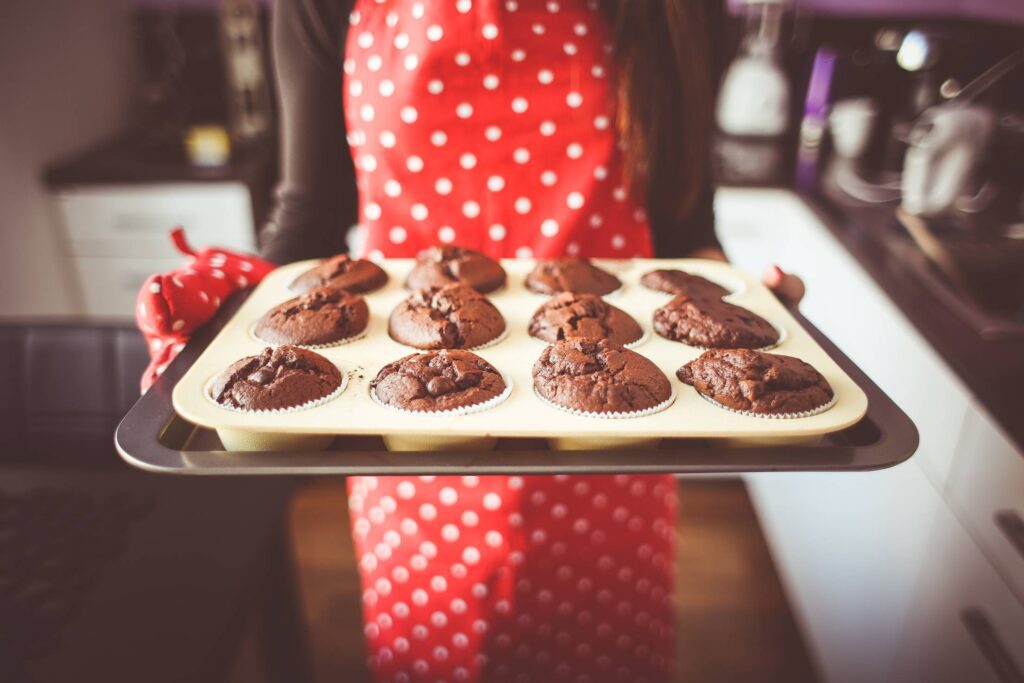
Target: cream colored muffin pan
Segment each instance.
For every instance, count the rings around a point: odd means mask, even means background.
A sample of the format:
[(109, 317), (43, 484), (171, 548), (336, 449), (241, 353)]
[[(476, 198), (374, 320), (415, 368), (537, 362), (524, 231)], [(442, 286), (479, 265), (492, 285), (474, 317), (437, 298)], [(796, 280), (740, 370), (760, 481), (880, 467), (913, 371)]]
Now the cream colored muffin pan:
[[(649, 334), (634, 350), (656, 363), (669, 378), (677, 394), (674, 403), (661, 412), (636, 418), (605, 419), (567, 414), (542, 402), (534, 395), (531, 369), (544, 347), (527, 334), (528, 321), (545, 299), (525, 289), (524, 280), (536, 262), (522, 258), (501, 261), (509, 277), (505, 288), (488, 296), (504, 316), (510, 332), (503, 341), (477, 352), (511, 380), (513, 388), (506, 400), (487, 410), (458, 416), (412, 415), (378, 404), (370, 397), (369, 384), (383, 365), (410, 354), (410, 349), (388, 337), (387, 322), (392, 309), (409, 294), (402, 286), (413, 263), (411, 259), (392, 259), (381, 264), (391, 278), (385, 287), (366, 296), (371, 316), (366, 336), (346, 344), (317, 350), (350, 378), (346, 390), (334, 399), (310, 409), (266, 414), (251, 414), (222, 408), (203, 394), (211, 378), (241, 357), (257, 354), (265, 347), (249, 333), (254, 322), (272, 307), (294, 296), (286, 285), (316, 262), (301, 262), (279, 268), (264, 279), (176, 385), (172, 403), (180, 416), (197, 425), (217, 430), (228, 450), (264, 450), (268, 443), (281, 450), (307, 448), (314, 443), (327, 445), (327, 438), (309, 439), (314, 435), (384, 435), (392, 449), (419, 450), (459, 445), (464, 448), (485, 447), (498, 437), (536, 437), (549, 439), (559, 447), (651, 445), (661, 438), (707, 438), (742, 439), (758, 443), (807, 440), (852, 426), (867, 413), (867, 396), (809, 336), (768, 289), (755, 278), (721, 262), (690, 259), (594, 260), (595, 264), (615, 273), (625, 284), (607, 300), (633, 316)], [(702, 350), (659, 337), (651, 328), (652, 312), (670, 299), (670, 295), (646, 289), (638, 283), (644, 273), (657, 268), (675, 268), (701, 275), (733, 291), (726, 300), (756, 312), (784, 332), (781, 342), (770, 351), (799, 357), (814, 366), (830, 383), (836, 394), (835, 406), (820, 414), (792, 419), (774, 419), (733, 413), (709, 402), (675, 377), (677, 368), (700, 355)]]

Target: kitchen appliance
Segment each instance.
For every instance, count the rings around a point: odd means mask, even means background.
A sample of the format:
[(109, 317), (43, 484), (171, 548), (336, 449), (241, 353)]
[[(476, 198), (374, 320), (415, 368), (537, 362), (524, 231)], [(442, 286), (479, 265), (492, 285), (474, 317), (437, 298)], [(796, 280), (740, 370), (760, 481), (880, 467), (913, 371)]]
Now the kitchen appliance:
[(786, 136), (790, 129), (790, 81), (782, 62), (783, 53), (782, 44), (783, 24), (789, 4), (787, 0), (745, 0), (733, 9), (742, 15), (742, 38), (736, 55), (726, 70), (720, 85), (715, 114), (718, 131), (715, 142), (716, 175), (719, 182), (733, 184), (753, 184), (776, 183), (784, 179), (789, 151), (786, 144)]
[(139, 132), (153, 142), (183, 146), (186, 130), (195, 125), (218, 125), (230, 130), (234, 149), (266, 135), (273, 127), (271, 88), (264, 37), (269, 29), (269, 8), (252, 0), (209, 0), (205, 2), (177, 2), (145, 3), (136, 10), (137, 47), (140, 59), (141, 105)]
[[(985, 167), (989, 177), (982, 176), (983, 164), (991, 154), (998, 128), (1004, 140), (1021, 132), (1020, 118), (1007, 113), (999, 124), (1000, 114), (992, 106), (977, 99), (1024, 63), (1024, 48), (1003, 58), (954, 95), (948, 102), (928, 108), (916, 122), (910, 132), (904, 165), (902, 206), (908, 213), (925, 217), (941, 216), (957, 210), (977, 215), (991, 204), (999, 186), (1019, 184), (1021, 173), (1019, 164), (1003, 169), (994, 164)], [(991, 177), (1004, 171), (1010, 174), (1010, 178)]]
[(269, 133), (272, 119), (268, 80), (264, 68), (265, 61), (259, 10), (254, 0), (221, 0), (220, 19), (221, 43), (228, 88), (227, 94), (231, 133), (236, 142), (245, 142), (259, 138)]
[(781, 53), (780, 39), (783, 17), (788, 5), (787, 0), (746, 0), (744, 11), (745, 34), (741, 42), (738, 53), (726, 71), (717, 103), (716, 117), (719, 128), (728, 135), (741, 136), (776, 137), (787, 131), (790, 91), (788, 78), (780, 63)]

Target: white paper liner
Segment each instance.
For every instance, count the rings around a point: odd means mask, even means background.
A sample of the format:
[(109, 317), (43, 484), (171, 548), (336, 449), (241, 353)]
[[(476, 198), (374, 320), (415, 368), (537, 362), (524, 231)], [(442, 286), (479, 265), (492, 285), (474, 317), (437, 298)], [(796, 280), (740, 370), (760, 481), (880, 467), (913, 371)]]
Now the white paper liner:
[(258, 320), (248, 327), (249, 336), (258, 343), (274, 347), (288, 345), (311, 350), (324, 349), (340, 346), (365, 338), (369, 332), (370, 322), (364, 330), (356, 335), (340, 339), (329, 343), (312, 345), (283, 342), (273, 342), (262, 339), (257, 335), (255, 330), (259, 322)]
[[(739, 278), (731, 279), (724, 279), (716, 274), (707, 274), (707, 272), (699, 268), (672, 268), (668, 270), (679, 270), (688, 274), (701, 277), (729, 291), (721, 298), (726, 299), (743, 294), (747, 288), (746, 282)], [(643, 272), (637, 282), (642, 289), (664, 296), (669, 299), (679, 295), (678, 293), (668, 292), (647, 287), (640, 283), (641, 278), (648, 273), (658, 269), (654, 268)]]
[(833, 407), (838, 402), (838, 396), (833, 393), (833, 397), (828, 402), (810, 410), (792, 413), (758, 413), (751, 411), (743, 411), (726, 406), (703, 394), (697, 392), (698, 395), (706, 401), (717, 407), (739, 415), (761, 418), (778, 419), (794, 419), (808, 417), (822, 413)]
[[(648, 329), (641, 324), (642, 334), (636, 341), (623, 344), (623, 347), (627, 349), (633, 349), (641, 345), (649, 339), (650, 333)], [(542, 346), (549, 346), (554, 344), (556, 342), (549, 342), (531, 335), (528, 335), (533, 341)]]
[(677, 396), (675, 387), (671, 385), (671, 394), (667, 400), (655, 406), (638, 411), (624, 412), (593, 412), (570, 408), (558, 404), (540, 395), (534, 385), (534, 394), (536, 398), (546, 405), (562, 412), (582, 417), (604, 419), (629, 419), (643, 417), (663, 411), (673, 404)]
[(505, 401), (511, 393), (513, 386), (511, 379), (506, 374), (498, 371), (505, 384), (505, 389), (501, 394), (486, 401), (479, 403), (441, 411), (420, 411), (395, 407), (380, 400), (376, 395), (375, 388), (370, 385), (368, 392), (372, 401), (378, 405), (401, 414), (422, 417), (448, 417), (465, 415), (485, 411)]
[(207, 400), (219, 408), (248, 415), (276, 415), (302, 411), (314, 408), (324, 404), (340, 396), (347, 388), (349, 379), (346, 371), (339, 367), (338, 369), (341, 374), (341, 382), (338, 388), (326, 396), (295, 406), (285, 408), (253, 410), (226, 405), (218, 403), (212, 395), (212, 385), (220, 373), (215, 374), (204, 384), (203, 393)]
[[(752, 351), (763, 352), (776, 348), (782, 344), (787, 339), (787, 332), (785, 328), (773, 322), (769, 321), (772, 326), (778, 333), (778, 339), (773, 343), (762, 347), (751, 349)], [(702, 352), (710, 350), (728, 348), (744, 348), (735, 346), (723, 347), (714, 347), (692, 344), (682, 340), (675, 340), (664, 337), (663, 338), (683, 344), (691, 348), (696, 349)]]

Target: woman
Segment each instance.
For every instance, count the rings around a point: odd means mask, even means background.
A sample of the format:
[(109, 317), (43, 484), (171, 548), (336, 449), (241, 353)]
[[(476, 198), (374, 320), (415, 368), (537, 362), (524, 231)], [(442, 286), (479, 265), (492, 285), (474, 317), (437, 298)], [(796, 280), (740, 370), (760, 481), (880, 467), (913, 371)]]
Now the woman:
[[(365, 253), (373, 257), (408, 257), (435, 243), (456, 243), (498, 257), (723, 256), (715, 239), (707, 168), (711, 91), (702, 0), (445, 0), (280, 0), (275, 8), (274, 43), (283, 125), (283, 183), (264, 255), (278, 264), (343, 251), (345, 230), (357, 205)], [(369, 663), (379, 680), (594, 680), (667, 680), (671, 671), (674, 483), (669, 476), (356, 478), (349, 481), (354, 535), (359, 551)], [(775, 269), (773, 284), (799, 287)]]

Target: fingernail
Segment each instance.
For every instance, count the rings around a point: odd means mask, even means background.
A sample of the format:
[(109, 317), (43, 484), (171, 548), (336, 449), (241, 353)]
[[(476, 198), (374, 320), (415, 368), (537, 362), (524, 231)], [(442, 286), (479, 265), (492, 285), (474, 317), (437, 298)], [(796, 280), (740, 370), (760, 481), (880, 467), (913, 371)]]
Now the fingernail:
[(772, 286), (775, 286), (781, 283), (783, 278), (783, 274), (781, 270), (778, 266), (772, 265), (765, 270), (763, 278), (766, 283)]

